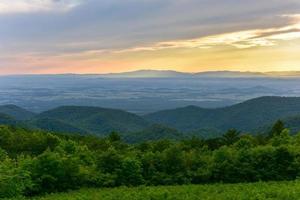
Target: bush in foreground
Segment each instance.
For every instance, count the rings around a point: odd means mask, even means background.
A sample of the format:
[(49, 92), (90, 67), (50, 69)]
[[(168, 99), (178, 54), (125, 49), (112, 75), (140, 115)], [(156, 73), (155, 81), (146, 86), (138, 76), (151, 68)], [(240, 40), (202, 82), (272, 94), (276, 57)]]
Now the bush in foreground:
[(216, 183), (220, 182), (227, 183), (235, 183), (265, 181), (276, 181), (295, 180), (300, 174), (300, 135), (290, 136), (288, 130), (284, 129), (279, 133), (262, 136), (240, 135), (236, 130), (229, 130), (223, 137), (212, 140), (205, 140), (198, 138), (194, 138), (178, 141), (163, 140), (130, 145), (125, 143), (114, 133), (106, 138), (71, 136), (58, 135), (8, 127), (0, 127), (0, 186), (0, 197), (31, 196), (49, 193), (60, 192), (82, 188), (131, 186), (150, 185), (148, 186)]

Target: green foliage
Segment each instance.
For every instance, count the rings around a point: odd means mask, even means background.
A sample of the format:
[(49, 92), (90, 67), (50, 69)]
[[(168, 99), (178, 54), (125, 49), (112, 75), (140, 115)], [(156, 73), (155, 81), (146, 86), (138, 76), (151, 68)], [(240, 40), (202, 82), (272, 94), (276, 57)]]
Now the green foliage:
[(274, 136), (280, 135), (280, 134), (285, 128), (285, 127), (284, 123), (280, 120), (278, 120), (273, 126), (269, 134), (271, 137)]
[(198, 199), (205, 200), (298, 200), (300, 195), (300, 183), (296, 180), (291, 182), (266, 182), (236, 184), (222, 184), (200, 185), (173, 186), (153, 187), (145, 187), (129, 188), (125, 187), (110, 189), (83, 189), (78, 191), (60, 194), (52, 194), (44, 197), (34, 198), (36, 200), (76, 200), (81, 199), (98, 200), (98, 199), (105, 200), (200, 200)]
[(184, 138), (184, 135), (177, 130), (173, 128), (168, 127), (163, 125), (158, 124), (154, 124), (140, 131), (133, 133), (126, 134), (124, 139), (128, 142), (131, 143), (138, 143), (146, 141), (152, 141), (166, 139), (179, 140)]
[(3, 156), (0, 162), (0, 198), (5, 198), (19, 196), (23, 195), (26, 191), (26, 189), (30, 188), (32, 185), (32, 181), (29, 172), (25, 170), (20, 166), (18, 166), (16, 161), (11, 159), (7, 157), (3, 159)]
[(238, 141), (239, 139), (240, 132), (238, 132), (238, 131), (234, 129), (231, 129), (227, 131), (222, 137), (224, 144), (229, 145), (231, 145)]
[(72, 189), (76, 188), (76, 185), (79, 180), (79, 164), (76, 158), (69, 157), (65, 157), (55, 152), (46, 151), (33, 160), (31, 164), (27, 168), (31, 173), (32, 180), (35, 186), (32, 191), (29, 191), (29, 193), (45, 193), (61, 191), (65, 191), (67, 189)]
[(121, 141), (121, 137), (117, 132), (113, 131), (113, 133), (112, 131), (108, 137), (111, 142), (116, 142)]
[(280, 146), (282, 145), (287, 146), (290, 142), (291, 144), (292, 139), (289, 133), (289, 130), (287, 129), (283, 129), (280, 133), (274, 134), (274, 136), (272, 137), (270, 141), (273, 146)]
[(141, 162), (135, 158), (127, 157), (122, 161), (121, 168), (119, 172), (120, 183), (121, 185), (132, 186), (136, 186), (141, 185), (144, 181), (142, 174)]
[(6, 152), (2, 149), (0, 147), (0, 161), (4, 161), (8, 156), (7, 157), (7, 152)]
[(235, 183), (265, 181), (273, 181), (296, 180), (300, 173), (300, 135), (291, 136), (288, 129), (284, 129), (279, 134), (275, 134), (271, 137), (254, 136), (240, 133), (232, 128), (219, 138), (205, 140), (197, 137), (177, 141), (164, 139), (156, 141), (150, 141), (137, 144), (125, 144), (118, 133), (114, 132), (105, 138), (99, 138), (92, 136), (82, 136), (60, 135), (14, 127), (0, 126), (0, 197), (10, 197), (23, 195), (28, 196), (67, 191), (84, 187), (109, 187), (151, 185), (151, 186), (214, 183)]
[(0, 126), (0, 147), (8, 152), (10, 156), (15, 157), (20, 154), (22, 153), (34, 155), (38, 155), (45, 151), (47, 148), (52, 149), (59, 143), (60, 139), (56, 136), (52, 134), (36, 131), (32, 132), (22, 128), (10, 127), (4, 126)]

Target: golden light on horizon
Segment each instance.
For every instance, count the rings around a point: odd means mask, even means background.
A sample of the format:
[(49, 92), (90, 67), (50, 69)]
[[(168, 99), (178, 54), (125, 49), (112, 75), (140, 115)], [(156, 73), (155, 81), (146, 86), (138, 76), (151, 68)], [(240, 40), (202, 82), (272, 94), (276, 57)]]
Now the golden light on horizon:
[[(32, 23), (32, 31), (24, 35), (20, 32), (16, 37), (20, 37), (21, 44), (13, 40), (0, 47), (0, 74), (33, 73), (102, 73), (132, 71), (143, 69), (166, 70), (172, 70), (192, 72), (226, 70), (251, 71), (273, 71), (300, 70), (300, 13), (274, 15), (279, 22), (269, 19), (270, 24), (264, 24), (256, 27), (255, 21), (244, 27), (244, 21), (237, 23), (229, 24), (229, 28), (217, 30), (214, 24), (209, 21), (203, 25), (203, 30), (209, 29), (202, 34), (202, 25), (190, 27), (190, 34), (187, 30), (182, 34), (176, 33), (185, 29), (185, 25), (169, 33), (165, 28), (154, 34), (150, 30), (143, 32), (143, 28), (147, 28), (147, 26), (130, 31), (125, 37), (123, 32), (116, 31), (116, 24), (112, 28), (112, 32), (106, 37), (100, 37), (106, 30), (94, 35), (97, 25), (88, 26), (87, 33), (95, 37), (81, 37), (81, 28), (78, 35), (75, 31), (68, 32), (69, 28), (64, 28), (65, 24), (59, 26), (64, 32), (57, 33), (56, 27), (58, 22), (51, 24), (52, 17), (59, 19), (65, 14), (72, 11), (76, 7), (81, 5), (81, 0), (73, 1), (69, 0), (56, 2), (48, 0), (42, 2), (33, 0), (35, 4), (28, 4), (29, 1), (19, 0), (13, 4), (6, 0), (0, 3), (0, 21), (2, 16), (25, 15), (36, 15), (43, 13), (44, 17), (50, 17), (51, 37), (43, 37), (45, 25), (38, 27)], [(176, 23), (170, 18), (165, 24)], [(37, 41), (33, 33), (40, 34)], [(140, 20), (133, 27), (142, 24)], [(57, 6), (61, 6), (60, 11), (56, 10)], [(10, 39), (11, 32), (7, 37)], [(34, 20), (40, 21), (36, 17)], [(32, 39), (31, 43), (27, 40)]]

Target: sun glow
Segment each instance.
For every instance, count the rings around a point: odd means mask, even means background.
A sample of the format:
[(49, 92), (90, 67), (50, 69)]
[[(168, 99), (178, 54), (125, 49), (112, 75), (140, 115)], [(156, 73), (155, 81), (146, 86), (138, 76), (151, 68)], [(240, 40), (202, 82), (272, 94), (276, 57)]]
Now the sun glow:
[[(180, 1), (167, 1), (158, 5), (161, 10), (153, 5), (163, 1), (133, 0), (120, 2), (116, 0), (106, 1), (64, 0), (0, 0), (0, 74), (29, 73), (103, 73), (110, 72), (131, 71), (140, 69), (171, 70), (187, 71), (191, 72), (217, 70), (261, 71), (300, 70), (300, 14), (294, 14), (299, 11), (292, 9), (278, 11), (281, 4), (296, 7), (296, 0), (287, 0), (277, 4), (274, 11), (266, 1), (256, 1), (260, 6), (255, 5), (252, 9), (245, 8), (244, 3), (253, 4), (250, 0), (242, 3), (235, 2), (229, 13), (223, 9), (221, 0), (218, 12), (207, 13), (203, 10), (204, 14), (195, 11), (179, 17), (173, 14), (182, 10), (182, 6), (195, 5), (200, 5), (198, 0)], [(154, 6), (150, 13), (144, 4)], [(262, 13), (262, 7), (267, 8), (266, 13)], [(213, 8), (217, 6), (211, 3)], [(194, 6), (188, 7), (193, 10)]]

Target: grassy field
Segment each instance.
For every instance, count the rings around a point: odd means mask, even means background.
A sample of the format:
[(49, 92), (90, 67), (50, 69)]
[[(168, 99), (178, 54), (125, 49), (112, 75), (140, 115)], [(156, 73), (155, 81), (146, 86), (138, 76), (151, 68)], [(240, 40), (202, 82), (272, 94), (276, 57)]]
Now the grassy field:
[(242, 184), (226, 184), (204, 185), (175, 186), (155, 187), (122, 188), (108, 189), (84, 189), (72, 192), (59, 194), (54, 194), (43, 197), (34, 198), (34, 200), (269, 200), (273, 199), (280, 200), (300, 200), (300, 181), (296, 181), (294, 182), (274, 182), (264, 183)]

